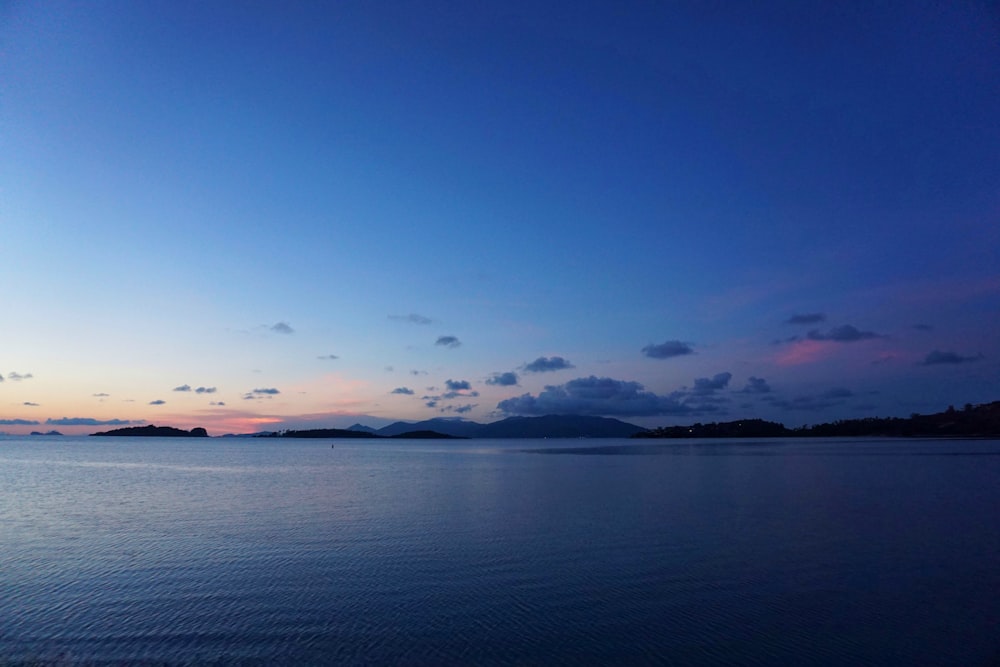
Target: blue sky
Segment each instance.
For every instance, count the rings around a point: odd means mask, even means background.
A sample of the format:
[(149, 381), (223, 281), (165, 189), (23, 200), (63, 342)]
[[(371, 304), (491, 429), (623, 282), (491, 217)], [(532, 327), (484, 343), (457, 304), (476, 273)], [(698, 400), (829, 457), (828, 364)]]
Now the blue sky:
[(988, 3), (575, 3), (288, 3), (14, 2), (0, 5), (0, 287), (4, 312), (0, 348), (0, 430), (82, 432), (123, 422), (202, 426), (215, 433), (450, 416), (490, 421), (513, 414), (573, 412), (614, 416), (647, 426), (759, 417), (795, 425), (871, 415), (902, 415), (1000, 399), (1000, 17)]

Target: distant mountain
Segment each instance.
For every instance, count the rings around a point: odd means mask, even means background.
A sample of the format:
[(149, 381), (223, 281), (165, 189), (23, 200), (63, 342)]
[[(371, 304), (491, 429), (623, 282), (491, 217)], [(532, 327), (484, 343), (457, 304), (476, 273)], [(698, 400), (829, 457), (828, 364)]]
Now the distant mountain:
[(376, 431), (379, 435), (396, 436), (409, 431), (430, 431), (462, 438), (588, 438), (629, 437), (646, 429), (613, 418), (570, 415), (548, 415), (537, 417), (511, 417), (495, 422), (484, 424), (461, 419), (437, 418), (414, 423), (397, 422)]
[(172, 427), (158, 427), (154, 425), (146, 425), (148, 426), (126, 427), (104, 432), (93, 433), (92, 436), (113, 436), (136, 437), (208, 437), (207, 431), (199, 426), (188, 431)]
[(477, 434), (483, 425), (478, 423), (462, 419), (450, 418), (434, 418), (418, 422), (407, 422), (399, 421), (374, 431), (379, 435), (391, 437), (401, 435), (408, 432), (421, 431), (432, 431), (447, 435), (466, 438), (481, 437)]
[(371, 433), (376, 433), (376, 429), (369, 426), (366, 426), (359, 423), (356, 423), (347, 428), (346, 430), (362, 432)]
[(572, 415), (547, 415), (538, 417), (510, 417), (500, 421), (483, 425), (481, 432), (475, 437), (488, 438), (620, 438), (629, 437), (646, 429), (613, 418)]

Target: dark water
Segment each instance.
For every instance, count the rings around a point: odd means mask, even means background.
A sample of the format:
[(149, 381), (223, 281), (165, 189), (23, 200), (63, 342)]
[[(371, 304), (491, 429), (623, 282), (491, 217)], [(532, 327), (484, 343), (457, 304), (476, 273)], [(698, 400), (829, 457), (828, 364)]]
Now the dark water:
[(247, 664), (360, 663), (381, 664), (1000, 665), (1000, 441), (769, 441), (724, 442), (536, 441), (392, 442), (326, 441), (198, 440), (0, 437), (0, 662)]

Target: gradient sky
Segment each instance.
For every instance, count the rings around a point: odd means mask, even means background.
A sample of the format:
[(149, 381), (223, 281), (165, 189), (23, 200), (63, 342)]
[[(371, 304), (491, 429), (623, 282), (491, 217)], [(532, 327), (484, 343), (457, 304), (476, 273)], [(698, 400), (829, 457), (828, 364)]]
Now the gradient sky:
[(490, 421), (514, 414), (580, 413), (614, 416), (646, 427), (759, 417), (793, 426), (843, 418), (901, 415), (1000, 399), (1000, 17), (990, 2), (809, 3), (115, 2), (5, 2), (0, 13), (0, 431), (86, 433), (128, 423), (207, 427), (211, 434), (453, 417)]

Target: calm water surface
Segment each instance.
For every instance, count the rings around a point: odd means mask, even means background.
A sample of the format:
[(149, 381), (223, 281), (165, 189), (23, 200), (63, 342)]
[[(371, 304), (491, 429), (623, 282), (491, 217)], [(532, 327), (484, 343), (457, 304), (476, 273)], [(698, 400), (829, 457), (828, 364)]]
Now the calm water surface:
[(548, 440), (400, 441), (0, 437), (0, 663), (65, 663), (367, 664), (1000, 665), (1000, 440), (702, 441)]

